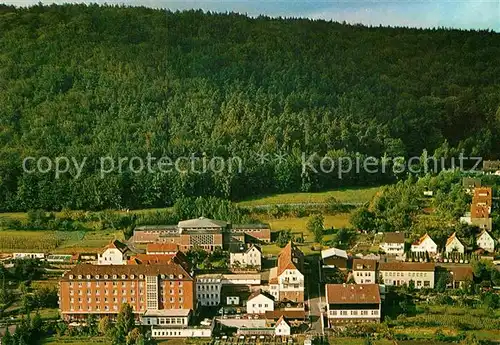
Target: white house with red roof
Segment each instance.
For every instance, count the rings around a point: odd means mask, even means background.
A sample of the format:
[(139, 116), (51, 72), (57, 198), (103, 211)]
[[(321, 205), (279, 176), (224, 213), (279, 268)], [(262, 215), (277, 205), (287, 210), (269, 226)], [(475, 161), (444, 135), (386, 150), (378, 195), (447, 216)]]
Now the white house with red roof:
[(123, 243), (118, 240), (114, 240), (109, 244), (107, 245), (102, 253), (98, 255), (98, 265), (126, 265), (128, 257), (129, 252), (129, 248)]
[(422, 236), (416, 241), (411, 245), (411, 252), (420, 253), (424, 253), (426, 252), (430, 254), (437, 254), (437, 245), (427, 233), (426, 234)]
[(457, 233), (453, 233), (446, 241), (445, 250), (446, 253), (458, 252), (459, 253), (465, 253), (465, 247), (455, 234)]

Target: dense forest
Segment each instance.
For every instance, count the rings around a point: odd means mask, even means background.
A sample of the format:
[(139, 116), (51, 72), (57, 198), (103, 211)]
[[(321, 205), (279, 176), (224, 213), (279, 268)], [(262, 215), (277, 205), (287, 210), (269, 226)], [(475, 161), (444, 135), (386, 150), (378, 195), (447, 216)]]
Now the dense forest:
[[(302, 172), (301, 152), (338, 157), (346, 156), (407, 157), (427, 154), (448, 158), (459, 154), (497, 158), (500, 150), (500, 34), (488, 31), (368, 27), (301, 19), (250, 18), (236, 14), (216, 14), (199, 11), (173, 12), (143, 8), (90, 5), (36, 6), (25, 9), (0, 5), (0, 210), (137, 208), (171, 205), (181, 197), (214, 196), (236, 200), (253, 195), (273, 192), (310, 191), (341, 186), (383, 183), (398, 178), (393, 173), (373, 174), (352, 172), (340, 180), (336, 174)], [(99, 157), (145, 157), (149, 154), (153, 156), (241, 157), (245, 163), (242, 172), (175, 172), (135, 173), (130, 168), (100, 176)], [(74, 179), (75, 171), (56, 178), (53, 173), (28, 173), (23, 171), (23, 158), (28, 157), (70, 157), (79, 161), (88, 157), (80, 177)], [(271, 159), (256, 165), (255, 152), (287, 155), (284, 161)]]

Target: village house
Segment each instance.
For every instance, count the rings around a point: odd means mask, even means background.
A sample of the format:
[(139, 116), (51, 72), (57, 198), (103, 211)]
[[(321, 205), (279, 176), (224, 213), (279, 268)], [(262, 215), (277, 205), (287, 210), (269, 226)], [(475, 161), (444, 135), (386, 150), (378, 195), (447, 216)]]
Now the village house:
[(256, 245), (251, 245), (247, 247), (244, 243), (234, 243), (229, 246), (230, 258), (230, 266), (234, 268), (254, 268), (260, 270), (261, 266), (262, 254), (260, 248)]
[(434, 288), (435, 278), (435, 264), (433, 263), (395, 262), (384, 262), (379, 264), (379, 268), (381, 283), (388, 285), (398, 286), (409, 285), (412, 280), (416, 289), (423, 288)]
[(167, 264), (155, 265), (101, 265), (79, 264), (63, 274), (59, 287), (59, 306), (63, 319), (67, 321), (84, 321), (90, 313), (98, 317), (109, 316), (112, 320), (118, 315), (120, 307), (123, 303), (128, 303), (133, 309), (136, 320), (148, 325), (165, 324), (187, 325), (190, 317), (196, 306), (196, 301), (194, 287), (194, 280), (181, 265), (171, 262)]
[(289, 301), (299, 303), (304, 303), (304, 281), (303, 266), (304, 262), (303, 253), (290, 241), (283, 249), (279, 255), (277, 267), (271, 268), (269, 284), (271, 295), (278, 301)]
[(265, 292), (258, 290), (250, 295), (247, 301), (246, 306), (247, 314), (264, 314), (268, 311), (274, 311), (274, 297)]
[(347, 269), (348, 263), (348, 256), (346, 251), (340, 249), (334, 248), (330, 248), (321, 251), (322, 263), (322, 268), (335, 268), (343, 270)]
[(476, 238), (476, 243), (479, 248), (483, 249), (488, 252), (494, 252), (495, 246), (495, 240), (489, 232), (485, 230), (483, 230)]
[(455, 231), (447, 240), (445, 246), (445, 252), (448, 253), (456, 252), (461, 253), (465, 253), (465, 247), (457, 237)]
[(278, 336), (287, 336), (291, 335), (291, 326), (283, 315), (278, 320), (275, 325), (275, 335)]
[(45, 259), (45, 253), (32, 253), (34, 252), (29, 253), (29, 252), (24, 253), (16, 252), (18, 253), (13, 253), (13, 259), (34, 259), (41, 260)]
[(352, 272), (354, 280), (357, 284), (372, 284), (376, 283), (377, 278), (376, 271), (377, 261), (373, 260), (359, 259), (354, 259), (352, 265)]
[(378, 284), (365, 284), (361, 285), (351, 284), (326, 284), (326, 291), (327, 315), (329, 327), (341, 326), (354, 323), (376, 322), (380, 322), (381, 318), (381, 300)]
[(411, 252), (418, 253), (430, 253), (428, 254), (433, 255), (437, 254), (437, 245), (427, 233), (426, 233), (411, 245)]
[(446, 269), (449, 275), (450, 280), (449, 278), (448, 287), (457, 289), (459, 288), (463, 288), (465, 283), (473, 281), (473, 271), (471, 265), (462, 265), (460, 266), (455, 266), (447, 267)]
[(396, 232), (386, 232), (379, 246), (382, 251), (389, 255), (400, 255), (404, 254), (405, 246), (405, 242), (404, 233)]
[(131, 253), (128, 247), (123, 243), (118, 240), (114, 240), (109, 244), (107, 245), (102, 253), (98, 255), (98, 265), (126, 265), (128, 258)]

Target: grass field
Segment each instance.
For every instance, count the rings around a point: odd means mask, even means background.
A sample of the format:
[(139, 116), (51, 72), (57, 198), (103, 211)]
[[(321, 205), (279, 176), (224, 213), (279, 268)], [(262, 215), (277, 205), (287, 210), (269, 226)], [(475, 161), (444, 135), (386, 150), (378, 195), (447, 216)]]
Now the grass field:
[(63, 337), (50, 337), (42, 340), (41, 344), (44, 345), (49, 345), (47, 344), (56, 345), (64, 344), (69, 345), (97, 345), (95, 344), (104, 345), (108, 345), (112, 343), (108, 341), (102, 337), (73, 337), (65, 336)]
[(91, 251), (103, 247), (114, 239), (123, 239), (123, 233), (120, 231), (94, 231), (84, 232), (70, 231), (66, 232), (60, 231), (36, 231), (0, 230), (0, 252), (31, 251), (49, 251), (55, 253), (70, 253), (84, 251)]
[(289, 193), (258, 197), (239, 202), (238, 205), (243, 206), (257, 206), (262, 205), (285, 204), (319, 203), (324, 203), (330, 198), (334, 197), (337, 201), (345, 203), (362, 203), (370, 201), (375, 194), (382, 188), (380, 187), (365, 187), (361, 188), (350, 188), (314, 193)]

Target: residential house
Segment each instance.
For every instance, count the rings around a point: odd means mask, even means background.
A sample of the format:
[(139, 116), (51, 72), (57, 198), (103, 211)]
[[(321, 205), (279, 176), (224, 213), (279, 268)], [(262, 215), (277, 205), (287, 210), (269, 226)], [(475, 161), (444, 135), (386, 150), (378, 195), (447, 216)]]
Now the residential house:
[(236, 268), (254, 268), (260, 270), (261, 266), (262, 257), (262, 253), (259, 247), (253, 244), (249, 246), (242, 243), (235, 243), (230, 245), (229, 249), (230, 255), (230, 263), (231, 267)]
[(278, 320), (275, 325), (275, 335), (278, 336), (290, 336), (291, 334), (291, 326), (283, 315)]
[(348, 256), (346, 251), (341, 249), (333, 248), (329, 248), (321, 251), (322, 262), (323, 264), (323, 268), (335, 268), (343, 270), (347, 269), (348, 263)]
[(495, 244), (495, 240), (489, 232), (485, 230), (483, 230), (476, 238), (476, 243), (479, 248), (483, 249), (488, 252), (494, 252)]
[(166, 324), (187, 325), (189, 318), (196, 306), (196, 299), (194, 293), (194, 280), (190, 275), (181, 265), (174, 263), (157, 265), (101, 265), (79, 264), (64, 273), (59, 285), (59, 306), (63, 319), (67, 321), (84, 321), (90, 313), (98, 317), (109, 316), (112, 320), (118, 315), (120, 307), (123, 303), (128, 303), (132, 308), (137, 320), (149, 325)]
[(411, 252), (418, 253), (430, 253), (428, 254), (433, 255), (437, 254), (437, 245), (427, 233), (426, 233), (411, 245)]
[(347, 324), (373, 322), (379, 323), (381, 319), (381, 300), (378, 284), (365, 284), (361, 285), (351, 284), (326, 284), (327, 315), (329, 327), (342, 326)]
[(235, 286), (233, 285), (222, 285), (221, 294), (221, 304), (228, 306), (245, 306), (249, 297), (252, 293), (248, 285), (243, 285)]
[(359, 259), (354, 259), (352, 265), (352, 269), (353, 277), (357, 285), (358, 284), (375, 284), (377, 279), (376, 271), (377, 261), (373, 260)]
[(455, 231), (447, 240), (445, 246), (445, 252), (448, 253), (456, 252), (461, 253), (465, 253), (465, 247), (457, 237)]
[(258, 290), (250, 295), (248, 299), (246, 304), (247, 314), (264, 314), (268, 311), (274, 311), (274, 297), (265, 292)]
[(299, 303), (304, 303), (304, 275), (303, 273), (304, 257), (303, 253), (290, 241), (283, 249), (279, 255), (277, 266), (272, 269), (271, 268), (269, 284), (271, 295), (278, 301), (287, 301)]
[(96, 263), (98, 259), (98, 253), (79, 253), (77, 259), (77, 261), (82, 262), (94, 262)]
[(463, 288), (465, 283), (473, 281), (473, 271), (471, 265), (462, 265), (458, 266), (445, 267), (448, 271), (450, 280), (448, 286), (452, 288)]
[(98, 255), (98, 265), (125, 265), (127, 262), (127, 260), (131, 253), (127, 245), (123, 243), (118, 240), (114, 240), (109, 244), (107, 245), (102, 253)]
[(379, 264), (380, 279), (382, 284), (397, 286), (409, 285), (412, 280), (416, 289), (423, 288), (434, 288), (435, 280), (435, 263), (398, 262), (385, 262)]
[(390, 255), (400, 255), (404, 254), (405, 246), (405, 242), (404, 233), (398, 232), (386, 232), (383, 238), (379, 245), (381, 250)]

